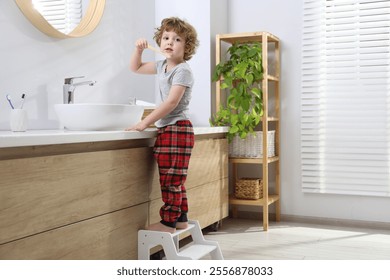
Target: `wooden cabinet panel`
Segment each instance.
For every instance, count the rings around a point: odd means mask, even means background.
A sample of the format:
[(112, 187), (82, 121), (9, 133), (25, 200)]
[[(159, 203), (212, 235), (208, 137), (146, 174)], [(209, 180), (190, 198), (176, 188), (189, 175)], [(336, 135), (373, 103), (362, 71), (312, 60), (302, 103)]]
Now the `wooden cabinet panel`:
[(153, 166), (152, 161), (151, 148), (141, 148), (50, 156), (7, 160), (0, 160), (0, 244), (51, 229), (148, 201), (148, 190), (151, 183), (150, 171)]
[(188, 172), (187, 184), (190, 188), (195, 187), (223, 178), (228, 177), (228, 144), (226, 139), (207, 139), (196, 141), (191, 158), (189, 167)]
[(0, 259), (62, 259), (73, 260), (122, 259), (137, 259), (137, 238), (138, 230), (145, 227), (147, 221), (148, 203), (144, 203), (136, 206), (111, 213), (52, 230), (26, 238), (5, 244), (0, 245)]
[(189, 218), (196, 217), (193, 219), (199, 220), (201, 228), (203, 228), (212, 224), (219, 221), (228, 216), (228, 211), (229, 207), (228, 200), (228, 178), (224, 178), (220, 180), (208, 183), (197, 188), (192, 189), (188, 191), (189, 207)]

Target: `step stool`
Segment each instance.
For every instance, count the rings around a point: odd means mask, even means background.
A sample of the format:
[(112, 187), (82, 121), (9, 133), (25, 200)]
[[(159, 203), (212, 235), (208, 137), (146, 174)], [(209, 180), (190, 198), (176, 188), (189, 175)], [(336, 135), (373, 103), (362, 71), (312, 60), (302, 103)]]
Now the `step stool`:
[[(156, 246), (160, 245), (162, 246), (167, 260), (198, 260), (210, 253), (212, 259), (223, 260), (223, 256), (218, 243), (215, 241), (211, 241), (205, 240), (197, 220), (188, 220), (188, 228), (178, 230), (174, 233), (146, 230), (138, 230), (138, 260), (150, 260), (150, 249)], [(179, 240), (180, 234), (184, 233), (189, 232), (192, 237), (193, 242), (181, 249), (179, 247)]]

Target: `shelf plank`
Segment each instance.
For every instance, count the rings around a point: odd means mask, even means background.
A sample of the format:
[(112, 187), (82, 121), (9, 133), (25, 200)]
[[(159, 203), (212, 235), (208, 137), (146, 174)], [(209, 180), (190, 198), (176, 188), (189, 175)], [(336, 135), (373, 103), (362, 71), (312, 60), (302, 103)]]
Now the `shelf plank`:
[[(264, 75), (262, 80), (264, 80), (262, 81), (266, 80), (272, 81), (279, 82), (279, 78), (273, 75), (271, 75), (267, 74), (269, 75)], [(218, 81), (221, 83), (225, 82), (224, 81), (224, 77), (221, 77)]]
[[(259, 206), (264, 206), (265, 204), (264, 199), (253, 200), (245, 199), (238, 199), (233, 196), (235, 195), (230, 195), (229, 198), (229, 204), (232, 205), (240, 205)], [(268, 205), (270, 205), (280, 199), (279, 195), (269, 195), (268, 198)]]
[(279, 81), (279, 78), (273, 75), (269, 75), (269, 73), (265, 78), (271, 81)]
[(262, 42), (262, 38), (263, 36), (267, 36), (269, 42), (278, 42), (279, 40), (277, 37), (268, 32), (249, 32), (245, 33), (238, 33), (224, 34), (220, 34), (218, 35), (220, 40), (225, 42), (232, 43), (236, 43), (236, 42), (240, 43), (255, 42), (255, 41)]
[[(245, 158), (229, 157), (229, 161), (232, 163), (239, 163), (256, 164), (262, 164), (263, 162), (263, 158)], [(279, 156), (275, 156), (273, 157), (269, 157), (267, 161), (269, 163), (275, 162), (279, 160)]]

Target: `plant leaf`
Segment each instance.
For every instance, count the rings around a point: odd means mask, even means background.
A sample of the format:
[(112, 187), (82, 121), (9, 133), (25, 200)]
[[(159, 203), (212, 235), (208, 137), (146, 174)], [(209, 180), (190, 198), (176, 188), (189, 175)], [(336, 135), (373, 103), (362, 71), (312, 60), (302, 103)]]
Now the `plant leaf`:
[(229, 129), (229, 133), (234, 134), (238, 132), (239, 130), (240, 129), (236, 126), (231, 126)]
[(222, 82), (224, 83), (221, 83), (221, 89), (224, 89), (229, 88), (228, 84), (226, 82)]

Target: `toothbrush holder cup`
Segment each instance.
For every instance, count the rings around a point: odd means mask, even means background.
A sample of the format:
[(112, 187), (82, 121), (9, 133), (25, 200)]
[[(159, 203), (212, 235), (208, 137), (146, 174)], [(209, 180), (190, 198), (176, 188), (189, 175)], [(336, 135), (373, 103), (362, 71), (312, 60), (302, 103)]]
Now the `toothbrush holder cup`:
[(10, 119), (10, 125), (11, 131), (16, 132), (25, 132), (27, 129), (27, 124), (28, 120), (27, 115), (27, 111), (24, 109), (18, 109), (14, 108), (16, 109), (11, 110)]

